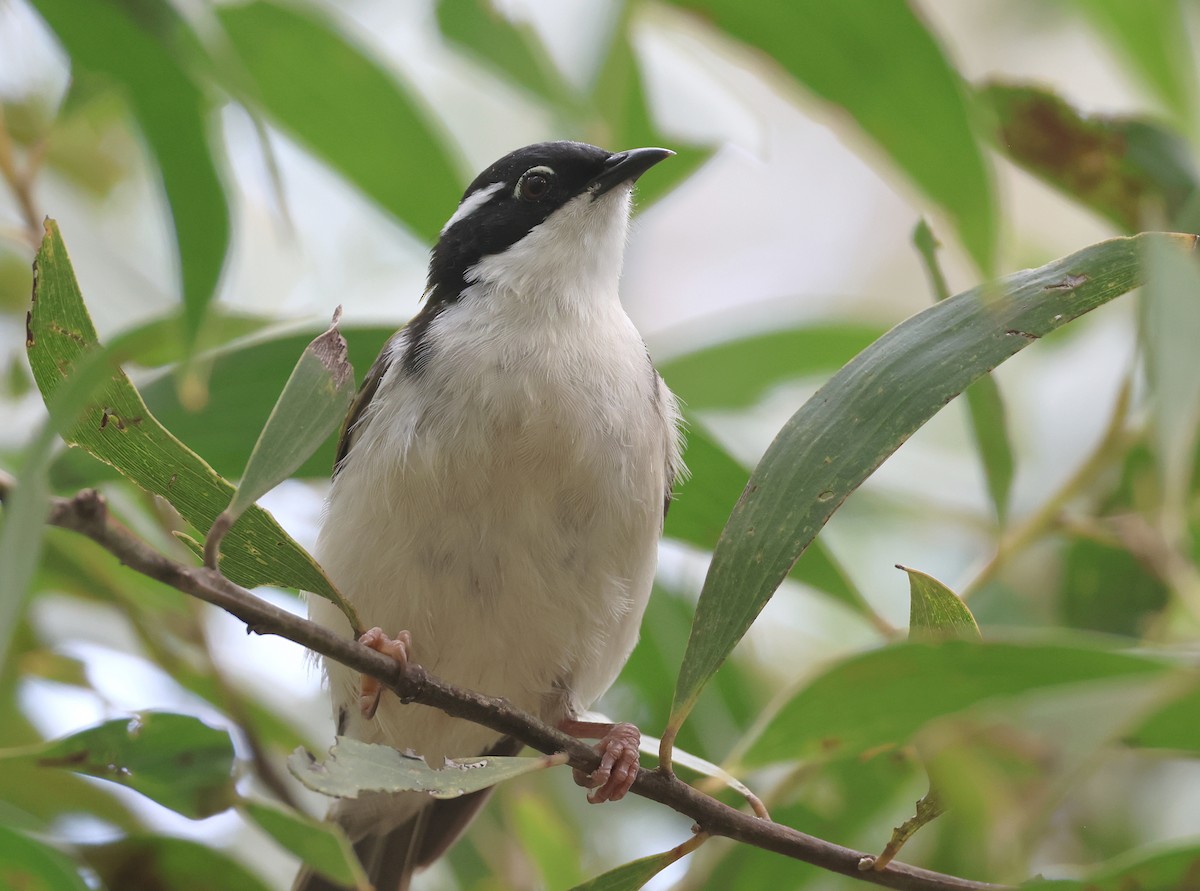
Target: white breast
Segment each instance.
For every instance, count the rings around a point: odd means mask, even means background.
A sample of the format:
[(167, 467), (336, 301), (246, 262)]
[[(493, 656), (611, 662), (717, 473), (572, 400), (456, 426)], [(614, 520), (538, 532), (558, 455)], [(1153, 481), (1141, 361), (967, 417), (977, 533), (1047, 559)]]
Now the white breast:
[[(505, 698), (551, 722), (591, 704), (613, 681), (631, 651), (653, 579), (665, 490), (677, 461), (675, 401), (654, 373), (640, 337), (617, 301), (528, 301), (509, 291), (480, 283), (437, 316), (427, 333), (434, 348), (418, 377), (403, 372), (397, 360), (385, 376), (346, 464), (335, 481), (316, 556), (368, 625), (413, 632), (412, 658), (445, 680)], [(496, 738), (492, 732), (386, 696), (375, 721), (351, 728), (356, 734), (431, 756), (478, 754)], [(331, 664), (330, 676), (335, 702), (354, 704), (357, 675)], [(343, 630), (346, 624), (331, 606), (314, 598), (312, 617)]]

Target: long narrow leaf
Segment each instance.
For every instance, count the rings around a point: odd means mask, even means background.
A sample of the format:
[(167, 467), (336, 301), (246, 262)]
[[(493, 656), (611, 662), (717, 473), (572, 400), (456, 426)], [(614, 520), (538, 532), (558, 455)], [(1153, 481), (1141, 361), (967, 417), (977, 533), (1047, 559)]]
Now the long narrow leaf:
[(1198, 240), (1193, 236), (1151, 234), (1102, 242), (1036, 270), (1027, 270), (938, 303), (896, 327), (840, 371), (788, 421), (756, 468), (718, 543), (703, 589), (677, 684), (666, 740), (685, 719), (705, 683), (724, 661), (800, 556), (841, 503), (901, 444), (969, 384), (1040, 337), (1137, 286), (1142, 281), (1142, 249), (1153, 238), (1190, 250)]
[[(235, 489), (157, 422), (126, 375), (118, 371), (106, 380), (102, 390), (63, 438), (113, 466), (140, 487), (165, 498), (198, 530), (207, 530), (232, 497)], [(48, 221), (46, 234), (36, 260), (36, 285), (28, 322), (28, 358), (43, 399), (51, 402), (67, 377), (98, 344), (97, 335), (84, 303), (59, 230), (53, 221)], [(222, 568), (230, 578), (246, 586), (276, 584), (310, 591), (336, 601), (336, 591), (315, 562), (263, 509), (252, 507), (225, 541)]]

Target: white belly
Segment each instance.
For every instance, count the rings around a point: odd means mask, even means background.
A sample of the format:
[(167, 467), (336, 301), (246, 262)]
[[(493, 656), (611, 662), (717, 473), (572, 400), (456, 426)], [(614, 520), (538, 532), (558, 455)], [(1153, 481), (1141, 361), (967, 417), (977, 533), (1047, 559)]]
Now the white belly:
[[(470, 317), (451, 306), (437, 319), (439, 347), (417, 381), (394, 366), (376, 394), (376, 405), (334, 484), (316, 555), (337, 586), (355, 605), (365, 626), (413, 633), (412, 659), (440, 678), (507, 700), (552, 722), (588, 706), (612, 683), (632, 648), (653, 580), (669, 461), (674, 454), (675, 404), (657, 382), (640, 339), (621, 310), (591, 318), (586, 331), (573, 324), (559, 336), (541, 320), (536, 342), (508, 318), (489, 318), (476, 307)], [(374, 721), (362, 722), (357, 715), (357, 675), (331, 663), (329, 673), (335, 706), (350, 705), (350, 733), (430, 757), (477, 755), (496, 739), (491, 731), (385, 695)], [(313, 598), (312, 617), (344, 631), (345, 623), (332, 605)]]

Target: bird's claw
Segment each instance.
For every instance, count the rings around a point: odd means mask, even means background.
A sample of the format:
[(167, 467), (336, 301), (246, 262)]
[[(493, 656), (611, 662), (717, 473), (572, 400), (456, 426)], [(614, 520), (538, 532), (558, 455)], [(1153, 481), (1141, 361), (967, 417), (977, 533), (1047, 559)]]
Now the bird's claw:
[(627, 794), (637, 776), (639, 765), (640, 730), (630, 723), (619, 723), (613, 725), (594, 747), (601, 756), (601, 763), (590, 775), (578, 769), (573, 769), (573, 777), (577, 784), (591, 790), (587, 796), (590, 803), (602, 803), (608, 801), (619, 801)]
[[(409, 631), (400, 631), (395, 638), (389, 638), (380, 627), (373, 627), (359, 637), (358, 642), (393, 659), (403, 668), (408, 665), (408, 650), (413, 643)], [(366, 720), (373, 718), (380, 702), (383, 688), (379, 680), (371, 676), (363, 674), (360, 681), (359, 707)]]

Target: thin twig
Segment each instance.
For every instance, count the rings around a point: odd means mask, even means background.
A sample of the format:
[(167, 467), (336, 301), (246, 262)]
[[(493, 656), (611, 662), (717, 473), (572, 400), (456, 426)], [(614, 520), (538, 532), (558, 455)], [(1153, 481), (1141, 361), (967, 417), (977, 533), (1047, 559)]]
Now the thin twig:
[[(159, 553), (110, 516), (100, 493), (87, 489), (70, 498), (53, 498), (47, 522), (91, 538), (134, 570), (223, 609), (245, 623), (250, 632), (281, 636), (360, 672), (373, 676), (406, 702), (423, 704), (514, 737), (546, 755), (565, 751), (571, 765), (589, 773), (599, 765), (599, 756), (592, 747), (511, 706), (507, 701), (469, 691), (435, 678), (418, 665), (403, 666), (382, 654), (262, 600), (208, 567), (188, 567)], [(860, 868), (868, 854), (846, 848), (731, 808), (662, 771), (641, 769), (631, 791), (691, 817), (702, 832), (727, 837), (838, 873), (901, 891), (1000, 891), (1009, 887), (974, 881), (896, 863), (879, 872)], [(0, 500), (11, 482), (0, 475)]]

